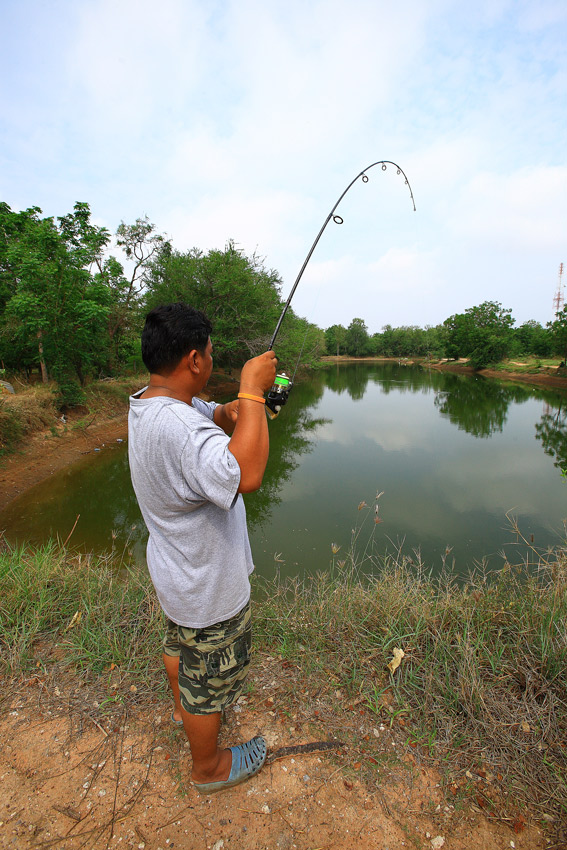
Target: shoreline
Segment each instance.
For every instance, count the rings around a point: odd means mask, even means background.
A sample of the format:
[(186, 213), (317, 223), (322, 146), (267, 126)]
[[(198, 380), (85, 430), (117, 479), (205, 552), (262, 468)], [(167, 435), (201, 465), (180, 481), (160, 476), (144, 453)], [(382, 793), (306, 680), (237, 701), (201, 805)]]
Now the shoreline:
[(567, 389), (567, 376), (558, 376), (550, 372), (548, 367), (542, 367), (545, 371), (535, 373), (519, 372), (487, 368), (476, 370), (467, 365), (467, 360), (457, 361), (442, 360), (432, 361), (427, 361), (422, 358), (407, 358), (372, 356), (368, 357), (353, 357), (346, 355), (329, 355), (320, 359), (322, 363), (382, 362), (383, 363), (395, 362), (404, 365), (419, 365), (423, 368), (439, 371), (448, 371), (465, 375), (478, 375), (489, 378), (520, 381), (537, 385), (546, 385), (552, 388)]
[[(81, 458), (106, 444), (127, 438), (127, 406), (111, 417), (102, 418), (98, 422), (96, 413), (89, 424), (80, 426), (78, 420), (84, 416), (84, 411), (68, 414), (69, 428), (58, 422), (56, 428), (45, 428), (29, 436), (20, 448), (0, 460), (0, 511), (25, 492)], [(557, 377), (548, 373), (532, 374), (485, 369), (475, 373), (484, 377), (531, 384), (537, 386), (546, 386), (552, 389), (567, 390), (567, 377)], [(207, 400), (215, 400), (220, 397), (231, 394), (238, 382), (236, 373), (234, 377), (219, 374), (203, 396)], [(463, 363), (438, 361), (425, 364), (425, 368), (467, 375), (475, 374), (474, 370)], [(341, 355), (322, 358), (322, 363), (383, 362), (398, 362), (399, 358), (372, 357), (356, 358)], [(408, 359), (404, 361), (410, 365), (424, 361)]]
[[(57, 425), (38, 430), (25, 439), (20, 447), (10, 454), (0, 459), (0, 512), (21, 495), (86, 455), (110, 443), (127, 439), (128, 423), (128, 410), (126, 405), (113, 415), (99, 418), (95, 414), (87, 425), (78, 424), (84, 417), (84, 410), (71, 411), (67, 416), (67, 425), (57, 421)], [(230, 393), (236, 381), (222, 375), (202, 398), (211, 400)], [(133, 393), (140, 384), (136, 383)]]

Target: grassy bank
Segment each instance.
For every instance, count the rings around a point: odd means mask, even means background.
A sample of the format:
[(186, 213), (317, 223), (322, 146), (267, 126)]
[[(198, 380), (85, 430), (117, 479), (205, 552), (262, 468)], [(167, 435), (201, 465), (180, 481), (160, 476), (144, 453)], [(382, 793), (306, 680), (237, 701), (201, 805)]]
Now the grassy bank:
[(134, 386), (140, 386), (143, 378), (130, 377), (93, 382), (85, 387), (85, 403), (63, 413), (58, 406), (56, 384), (48, 384), (16, 385), (16, 394), (4, 392), (0, 395), (0, 457), (16, 450), (35, 434), (44, 431), (50, 432), (54, 436), (63, 436), (67, 433), (87, 427), (94, 421), (109, 420), (127, 413), (129, 396)]
[[(88, 428), (93, 424), (109, 421), (127, 414), (129, 397), (132, 392), (144, 386), (148, 379), (147, 373), (89, 382), (84, 389), (85, 397), (84, 403), (63, 412), (58, 406), (58, 391), (55, 383), (26, 385), (16, 382), (16, 393), (0, 392), (0, 456), (19, 450), (33, 435), (43, 431), (58, 437)], [(234, 392), (235, 378), (221, 373), (213, 375), (207, 389), (210, 396)]]
[(567, 371), (565, 367), (561, 367), (561, 359), (557, 357), (553, 358), (539, 358), (532, 356), (528, 357), (504, 361), (491, 367), (495, 371), (529, 376), (530, 375), (554, 375), (560, 377), (567, 377)]
[[(544, 560), (528, 575), (522, 567), (510, 567), (489, 577), (478, 573), (463, 587), (447, 576), (435, 581), (400, 557), (387, 558), (373, 578), (363, 578), (350, 561), (312, 580), (256, 583), (255, 649), (289, 660), (306, 686), (291, 692), (283, 709), (293, 713), (295, 701), (327, 700), (329, 717), (338, 704), (398, 730), (409, 752), (431, 760), (444, 772), (455, 794), (472, 795), (489, 808), (492, 803), (477, 790), (479, 781), (489, 782), (544, 817), (567, 820), (567, 557), (561, 551)], [(15, 549), (5, 545), (0, 555), (0, 662), (5, 676), (17, 678), (39, 668), (57, 668), (77, 677), (117, 678), (126, 700), (132, 680), (148, 689), (163, 689), (163, 675), (158, 658), (163, 620), (146, 574), (127, 570), (116, 555), (101, 558), (80, 556), (57, 546)], [(393, 674), (387, 666), (397, 648), (406, 653)]]

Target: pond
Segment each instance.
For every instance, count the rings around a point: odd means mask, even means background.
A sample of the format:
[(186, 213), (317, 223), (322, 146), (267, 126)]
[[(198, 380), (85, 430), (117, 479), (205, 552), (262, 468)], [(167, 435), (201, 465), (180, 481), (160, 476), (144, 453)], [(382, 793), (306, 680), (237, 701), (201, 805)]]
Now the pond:
[[(246, 497), (250, 535), (257, 569), (262, 575), (311, 573), (344, 563), (354, 536), (357, 555), (402, 552), (438, 572), (445, 561), (459, 574), (486, 558), (490, 566), (501, 566), (504, 553), (514, 563), (522, 559), (533, 545), (538, 551), (562, 544), (567, 513), (567, 481), (561, 471), (567, 468), (567, 394), (525, 385), (390, 363), (356, 363), (331, 366), (295, 386), (285, 409), (270, 425), (270, 459), (261, 491)], [(40, 541), (55, 535), (63, 542), (74, 527), (71, 544), (96, 552), (114, 548), (143, 562), (146, 532), (129, 481), (126, 442), (113, 444), (23, 495), (0, 515), (0, 524), (9, 539)], [(516, 520), (523, 539), (512, 529)]]

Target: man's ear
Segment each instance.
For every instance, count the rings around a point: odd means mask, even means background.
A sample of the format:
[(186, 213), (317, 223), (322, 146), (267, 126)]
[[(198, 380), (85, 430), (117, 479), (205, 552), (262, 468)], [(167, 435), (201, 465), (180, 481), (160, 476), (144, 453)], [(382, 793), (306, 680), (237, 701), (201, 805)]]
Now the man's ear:
[(193, 374), (200, 374), (200, 353), (196, 349), (192, 349), (186, 357), (186, 361), (187, 367)]

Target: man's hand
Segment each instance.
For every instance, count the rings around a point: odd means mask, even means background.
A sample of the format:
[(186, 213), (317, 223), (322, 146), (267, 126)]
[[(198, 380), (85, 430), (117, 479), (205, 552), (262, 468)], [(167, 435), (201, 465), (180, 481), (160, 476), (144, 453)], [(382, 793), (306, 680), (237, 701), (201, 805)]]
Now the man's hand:
[(236, 399), (232, 401), (216, 407), (213, 416), (215, 423), (225, 431), (228, 435), (232, 434), (238, 418), (239, 400)]
[(276, 374), (277, 364), (277, 358), (273, 350), (269, 350), (258, 356), (246, 362), (241, 372), (240, 389), (243, 392), (248, 392), (252, 394), (261, 395), (273, 385)]
[(235, 425), (238, 417), (239, 400), (236, 399), (228, 403), (224, 404), (224, 409), (223, 413), (232, 424), (232, 428)]

